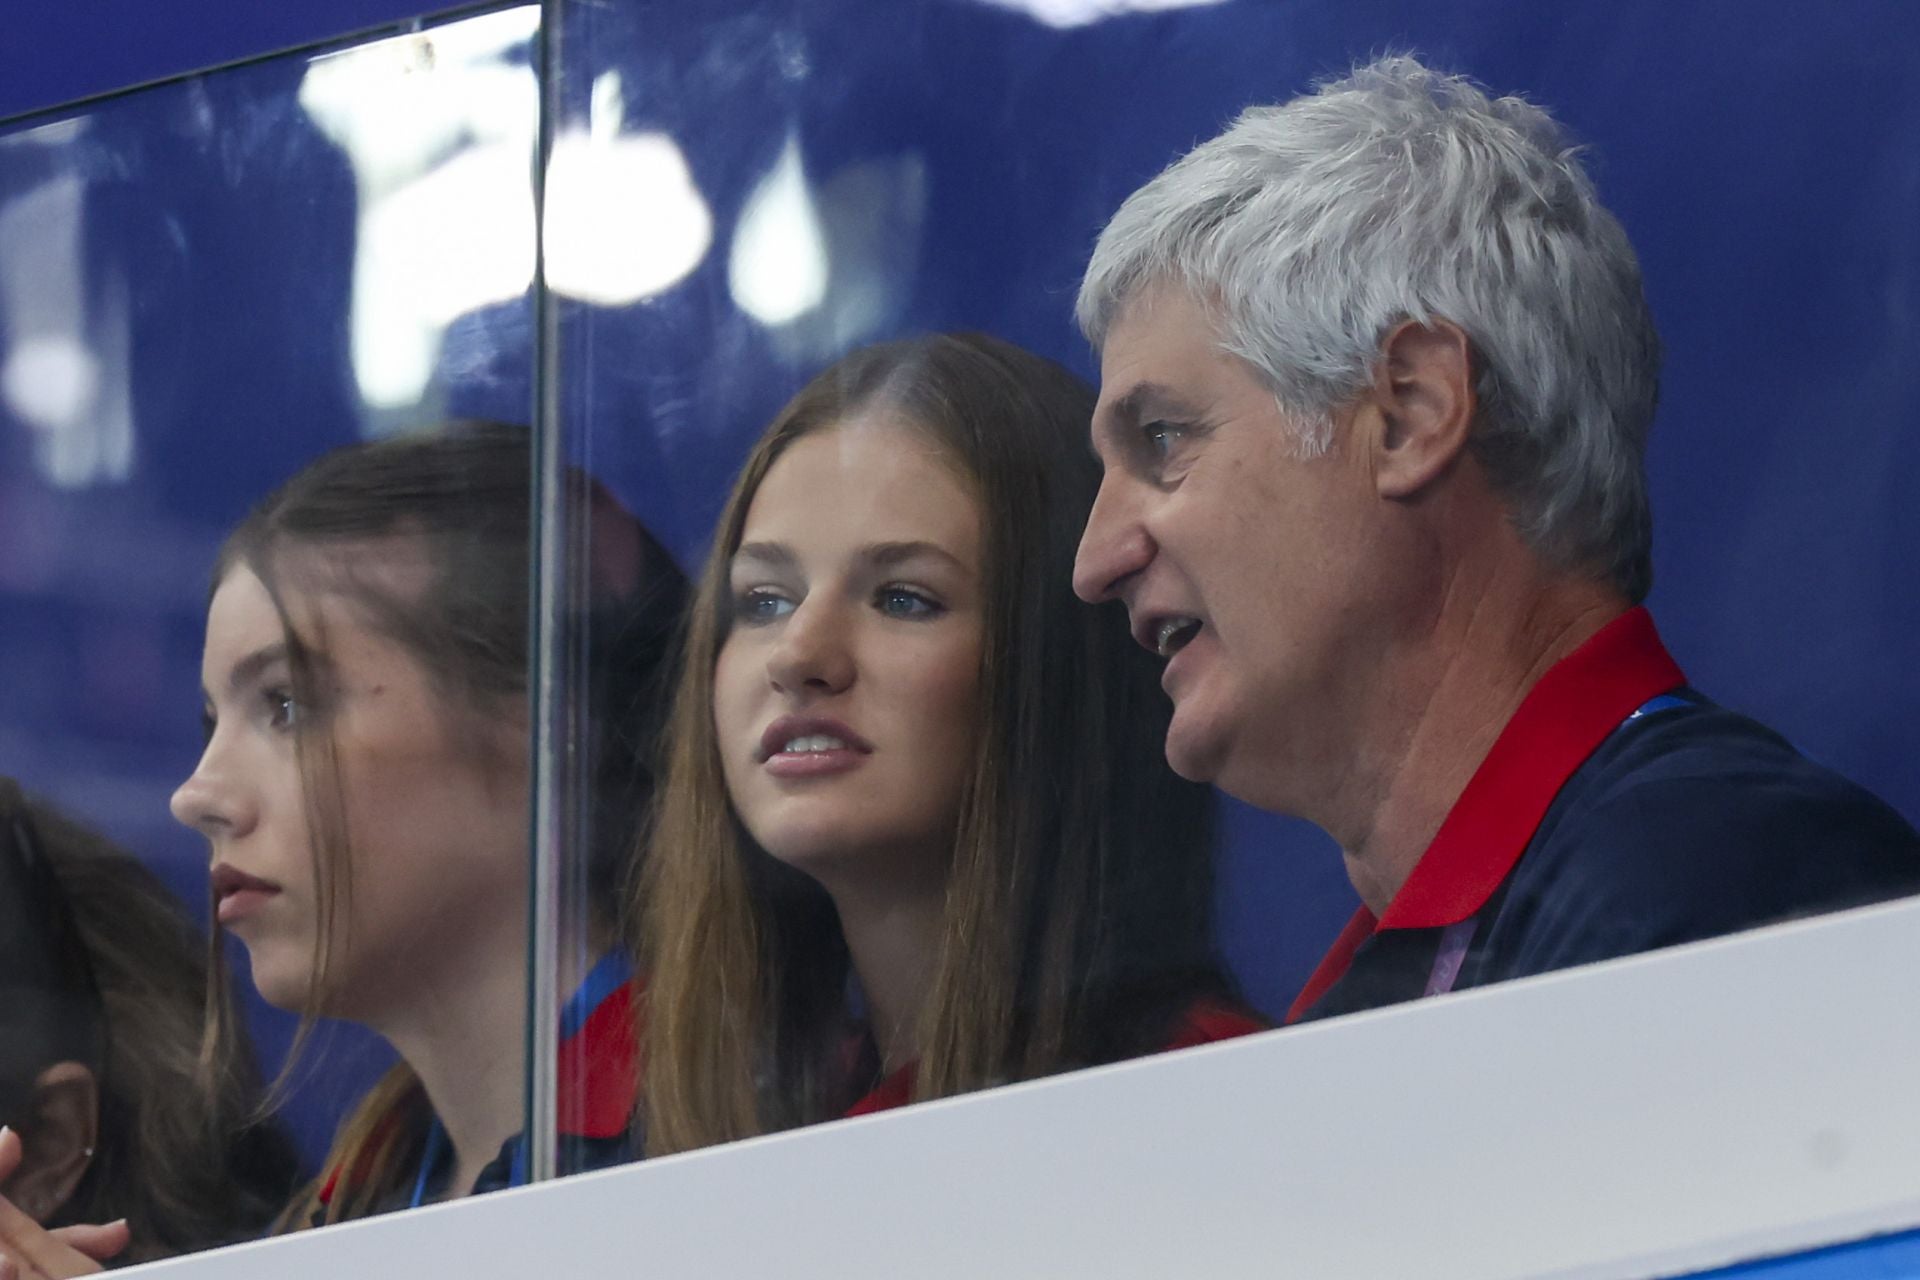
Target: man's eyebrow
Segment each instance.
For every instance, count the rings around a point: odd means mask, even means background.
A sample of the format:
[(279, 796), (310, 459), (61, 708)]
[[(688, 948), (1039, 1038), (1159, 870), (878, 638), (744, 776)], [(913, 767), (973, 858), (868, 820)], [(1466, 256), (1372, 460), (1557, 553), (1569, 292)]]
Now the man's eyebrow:
[(1128, 429), (1161, 417), (1187, 419), (1199, 416), (1199, 411), (1190, 401), (1166, 385), (1144, 380), (1096, 410), (1091, 436), (1096, 443), (1102, 435), (1124, 434)]
[[(282, 640), (267, 645), (255, 650), (235, 663), (229, 674), (227, 682), (229, 691), (236, 692), (257, 679), (264, 671), (278, 662), (286, 660), (289, 646)], [(212, 702), (211, 696), (203, 687), (202, 692), (204, 701)]]
[(955, 555), (934, 543), (922, 540), (876, 542), (863, 549), (864, 556), (877, 567), (891, 567), (922, 557), (930, 557), (942, 560), (964, 573), (971, 573), (970, 569)]

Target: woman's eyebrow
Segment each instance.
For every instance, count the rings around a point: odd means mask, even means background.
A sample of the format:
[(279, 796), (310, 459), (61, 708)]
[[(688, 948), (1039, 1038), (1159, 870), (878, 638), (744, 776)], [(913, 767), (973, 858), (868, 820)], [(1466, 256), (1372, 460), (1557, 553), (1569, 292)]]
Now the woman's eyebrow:
[[(230, 671), (227, 683), (230, 691), (237, 691), (257, 679), (261, 673), (276, 663), (285, 660), (288, 655), (288, 646), (283, 640), (259, 648), (237, 661)], [(210, 701), (210, 697), (203, 688), (203, 697)]]
[(888, 568), (919, 558), (928, 557), (940, 559), (963, 573), (971, 573), (969, 567), (955, 555), (934, 543), (922, 540), (907, 541), (889, 541), (870, 544), (862, 550), (863, 557), (877, 567)]
[(735, 564), (747, 559), (773, 568), (790, 568), (796, 563), (797, 558), (791, 548), (782, 543), (761, 541), (744, 543), (737, 548), (732, 559)]

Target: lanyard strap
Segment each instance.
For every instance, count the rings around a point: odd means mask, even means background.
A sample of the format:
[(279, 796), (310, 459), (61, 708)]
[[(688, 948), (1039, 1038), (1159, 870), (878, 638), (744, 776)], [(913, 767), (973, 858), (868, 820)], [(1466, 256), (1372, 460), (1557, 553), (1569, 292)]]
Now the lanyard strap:
[[(601, 958), (589, 972), (563, 1008), (560, 1024), (560, 1038), (563, 1042), (579, 1034), (594, 1011), (632, 978), (631, 964), (623, 951), (617, 949)], [(409, 1208), (417, 1208), (425, 1204), (429, 1181), (433, 1172), (445, 1158), (448, 1142), (444, 1128), (436, 1116), (431, 1120)], [(509, 1187), (519, 1187), (527, 1184), (527, 1145), (523, 1134), (513, 1138)]]
[[(1437, 951), (1423, 994), (1429, 996), (1450, 992), (1457, 982), (1478, 924), (1478, 916), (1474, 915), (1446, 927), (1442, 932)], [(1694, 705), (1689, 699), (1672, 694), (1661, 694), (1650, 699), (1628, 715), (1616, 729), (1660, 711)]]

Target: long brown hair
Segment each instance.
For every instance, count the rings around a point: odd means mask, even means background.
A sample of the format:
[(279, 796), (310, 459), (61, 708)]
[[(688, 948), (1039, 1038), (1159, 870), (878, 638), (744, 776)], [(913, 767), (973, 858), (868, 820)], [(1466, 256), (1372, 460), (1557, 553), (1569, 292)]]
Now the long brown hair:
[[(9, 1119), (20, 1124), (14, 1108), (30, 1090), (33, 1070), (61, 1060), (77, 1060), (94, 1072), (98, 1093), (97, 1144), (83, 1179), (46, 1225), (127, 1219), (133, 1240), (123, 1261), (145, 1261), (257, 1236), (284, 1203), (298, 1177), (297, 1154), (277, 1125), (259, 1116), (262, 1087), (245, 1035), (232, 1037), (203, 1073), (199, 1058), (207, 977), (203, 940), (185, 912), (153, 874), (129, 853), (44, 802), (22, 796), (13, 780), (0, 778), (0, 817), (30, 832), (47, 877), (42, 893), (59, 900), (14, 904), (34, 911), (38, 921), (2, 922), (10, 937), (70, 926), (75, 955), (45, 957), (35, 966), (8, 954), (6, 1060), (23, 1078), (0, 1078), (0, 1097), (9, 1098)], [(35, 1002), (35, 987), (52, 998)]]
[(731, 621), (729, 569), (757, 488), (791, 444), (880, 406), (933, 439), (974, 482), (983, 519), (984, 633), (978, 734), (954, 839), (936, 978), (921, 1020), (916, 1096), (936, 1097), (1154, 1050), (1189, 1000), (1229, 992), (1211, 943), (1211, 807), (1207, 790), (1176, 778), (1161, 759), (1168, 712), (1152, 659), (1133, 643), (1117, 606), (1083, 607), (1068, 589), (1076, 545), (1100, 477), (1086, 442), (1093, 392), (1064, 368), (991, 337), (966, 333), (889, 343), (854, 352), (815, 378), (777, 415), (750, 454), (722, 516), (691, 612), (682, 677), (668, 729), (665, 775), (633, 913), (649, 968), (642, 1048), (646, 1141), (650, 1155), (684, 1150), (836, 1116), (870, 1080), (848, 1071), (843, 1010), (849, 960), (833, 906), (820, 886), (759, 850), (728, 803), (713, 719), (714, 667)]
[[(287, 597), (319, 572), (330, 590), (348, 592), (382, 630), (409, 651), (437, 683), (447, 715), (483, 717), (526, 695), (533, 507), (530, 438), (524, 427), (469, 420), (413, 435), (338, 449), (313, 462), (261, 502), (229, 538), (217, 558), (212, 589), (243, 564), (261, 580), (282, 618), (295, 701), (315, 706), (325, 639), (293, 623)], [(668, 554), (597, 483), (570, 469), (564, 480), (588, 521), (594, 578), (583, 584), (588, 614), (577, 620), (591, 717), (585, 774), (594, 797), (586, 888), (594, 905), (617, 904), (637, 826), (653, 789), (650, 759), (672, 641), (687, 587)], [(400, 1061), (371, 1089), (341, 1126), (319, 1177), (287, 1207), (281, 1229), (359, 1217), (393, 1201), (420, 1160), (432, 1112), (417, 1076)], [(294, 736), (313, 845), (319, 920), (301, 1028), (275, 1091), (282, 1093), (328, 999), (328, 946), (351, 907), (350, 859), (334, 744), (329, 733), (306, 728)], [(369, 543), (413, 539), (432, 571), (425, 588), (398, 590), (376, 574), (357, 572)], [(231, 1015), (210, 1008), (208, 1050), (227, 1037)]]

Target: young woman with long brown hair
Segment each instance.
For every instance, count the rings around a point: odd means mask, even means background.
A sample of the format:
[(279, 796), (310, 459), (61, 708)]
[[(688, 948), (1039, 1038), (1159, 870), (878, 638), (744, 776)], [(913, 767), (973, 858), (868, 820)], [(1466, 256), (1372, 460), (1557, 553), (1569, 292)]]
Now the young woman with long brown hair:
[[(279, 1216), (286, 1230), (484, 1191), (520, 1180), (527, 937), (529, 761), (527, 676), (531, 506), (529, 435), (514, 426), (464, 422), (433, 432), (349, 447), (320, 458), (263, 501), (228, 540), (215, 563), (202, 668), (208, 746), (172, 800), (175, 815), (209, 839), (217, 932), (235, 934), (249, 951), (252, 980), (268, 1002), (304, 1015), (358, 1021), (390, 1041), (400, 1060), (345, 1119), (320, 1174)], [(630, 983), (611, 917), (649, 790), (654, 697), (685, 593), (684, 578), (649, 536), (597, 486), (573, 474), (592, 526), (589, 634), (595, 829), (588, 882), (600, 915), (585, 938), (562, 940), (562, 958), (574, 957), (563, 1052), (562, 1128), (577, 1168), (630, 1158), (626, 1127), (635, 1096)], [(224, 1015), (208, 1031), (216, 1050), (237, 1031)]]
[[(341, 450), (314, 463), (266, 500), (230, 538), (216, 565), (203, 672), (210, 720), (207, 754), (173, 798), (176, 816), (209, 836), (219, 923), (249, 947), (254, 983), (273, 1004), (368, 1025), (393, 1044), (401, 1059), (344, 1122), (319, 1179), (288, 1208), (283, 1227), (336, 1221), (519, 1182), (528, 877), (525, 857), (529, 774), (527, 680), (531, 502), (529, 435), (513, 426), (465, 422), (444, 430)], [(647, 791), (654, 697), (686, 587), (671, 559), (600, 488), (573, 474), (593, 526), (590, 638), (596, 848), (589, 850), (595, 938), (562, 941), (562, 957), (579, 957), (562, 1051), (595, 1096), (561, 1098), (561, 1123), (579, 1166), (626, 1159), (625, 1119), (633, 1101), (628, 974), (609, 919)]]
[(1167, 712), (1155, 665), (1108, 612), (1079, 605), (1068, 585), (1075, 546), (1100, 475), (1085, 443), (1093, 393), (1063, 368), (990, 337), (958, 334), (887, 344), (855, 352), (812, 380), (773, 421), (749, 457), (722, 517), (692, 610), (663, 783), (634, 915), (647, 965), (642, 1119), (649, 1154), (661, 1154), (1257, 1030), (1235, 1001), (1212, 948), (1210, 795), (1170, 773), (1160, 756)]

